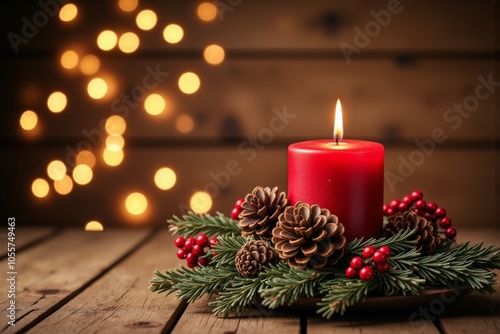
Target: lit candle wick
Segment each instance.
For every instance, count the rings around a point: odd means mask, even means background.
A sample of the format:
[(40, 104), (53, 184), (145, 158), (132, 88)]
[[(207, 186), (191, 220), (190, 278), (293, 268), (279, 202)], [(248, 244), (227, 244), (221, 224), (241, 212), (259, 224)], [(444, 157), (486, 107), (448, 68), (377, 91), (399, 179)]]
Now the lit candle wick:
[(338, 98), (337, 103), (335, 110), (335, 115), (333, 136), (338, 146), (340, 140), (343, 138), (343, 127), (342, 114), (342, 110), (340, 102)]
[(338, 144), (339, 139), (339, 135), (337, 134), (335, 137), (336, 143), (338, 146), (339, 142)]

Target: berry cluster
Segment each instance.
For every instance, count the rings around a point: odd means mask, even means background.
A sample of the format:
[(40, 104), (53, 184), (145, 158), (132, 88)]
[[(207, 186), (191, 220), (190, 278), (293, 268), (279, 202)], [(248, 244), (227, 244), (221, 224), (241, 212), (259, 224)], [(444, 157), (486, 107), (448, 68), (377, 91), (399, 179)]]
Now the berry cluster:
[(231, 218), (237, 220), (239, 219), (239, 215), (242, 211), (241, 204), (245, 201), (242, 197), (235, 202), (235, 205), (232, 211), (231, 212)]
[(404, 212), (410, 210), (412, 210), (422, 217), (435, 224), (439, 224), (439, 226), (445, 230), (444, 234), (449, 239), (455, 239), (457, 232), (455, 228), (451, 227), (452, 223), (451, 218), (446, 216), (446, 211), (444, 208), (440, 207), (434, 202), (426, 202), (423, 198), (423, 193), (419, 190), (414, 190), (411, 194), (404, 196), (401, 200), (397, 199), (392, 200), (389, 204), (384, 204), (383, 207), (384, 215), (391, 216), (399, 212)]
[(190, 237), (186, 238), (182, 237), (177, 237), (174, 242), (176, 247), (180, 249), (177, 250), (177, 257), (180, 259), (186, 259), (187, 267), (192, 268), (196, 266), (196, 265), (207, 266), (209, 262), (209, 259), (203, 256), (207, 254), (209, 248), (213, 248), (218, 241), (217, 237), (209, 239), (205, 234), (199, 234), (196, 238)]
[(383, 273), (387, 272), (390, 268), (387, 258), (391, 256), (391, 249), (387, 246), (381, 246), (378, 250), (373, 246), (368, 246), (363, 249), (362, 254), (363, 258), (358, 256), (353, 257), (350, 262), (350, 266), (347, 268), (345, 273), (348, 278), (353, 279), (359, 277), (361, 280), (368, 281), (372, 280), (374, 276), (374, 272), (373, 269), (376, 268), (379, 273)]

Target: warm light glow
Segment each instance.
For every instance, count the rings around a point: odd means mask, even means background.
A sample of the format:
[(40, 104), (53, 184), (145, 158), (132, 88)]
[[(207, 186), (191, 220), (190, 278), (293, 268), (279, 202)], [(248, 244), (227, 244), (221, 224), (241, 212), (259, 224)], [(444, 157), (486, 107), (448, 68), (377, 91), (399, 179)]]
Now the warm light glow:
[(161, 114), (164, 110), (166, 105), (164, 99), (161, 95), (157, 94), (150, 94), (145, 100), (144, 105), (146, 112), (150, 114), (151, 115), (157, 115)]
[(124, 155), (123, 150), (116, 151), (112, 151), (110, 150), (106, 147), (103, 152), (103, 156), (104, 162), (108, 165), (112, 167), (117, 166), (123, 161)]
[(113, 152), (121, 151), (125, 144), (124, 139), (121, 135), (108, 135), (106, 139), (106, 145), (107, 149)]
[(91, 151), (85, 150), (83, 150), (79, 152), (76, 157), (76, 164), (78, 165), (83, 164), (88, 166), (91, 168), (95, 167), (96, 159), (94, 155)]
[(70, 193), (73, 188), (73, 183), (72, 179), (68, 175), (64, 175), (64, 177), (60, 180), (58, 180), (54, 181), (54, 188), (56, 192), (62, 195), (65, 195)]
[(175, 185), (176, 181), (176, 176), (175, 172), (171, 169), (166, 167), (162, 168), (161, 168), (155, 173), (154, 180), (157, 187), (163, 190), (167, 190), (172, 188)]
[(204, 58), (206, 62), (212, 65), (217, 65), (223, 62), (225, 55), (224, 49), (221, 46), (213, 44), (206, 47), (204, 51)]
[(202, 214), (207, 212), (211, 209), (212, 205), (212, 200), (208, 193), (202, 191), (198, 191), (191, 196), (190, 203), (191, 208), (195, 213)]
[(112, 49), (116, 46), (118, 39), (116, 33), (110, 30), (103, 30), (98, 36), (97, 40), (97, 44), (100, 49), (104, 51), (108, 51)]
[(90, 97), (94, 99), (99, 99), (103, 98), (106, 94), (108, 89), (108, 86), (106, 82), (101, 78), (94, 78), (88, 83), (87, 90)]
[(138, 5), (138, 0), (119, 0), (118, 4), (119, 4), (120, 9), (126, 12), (130, 12), (136, 9)]
[(85, 231), (97, 232), (102, 231), (104, 230), (103, 226), (100, 222), (96, 221), (89, 221), (85, 226)]
[(62, 161), (58, 160), (53, 160), (48, 164), (47, 169), (47, 173), (50, 179), (55, 180), (61, 180), (66, 174), (66, 167), (64, 163)]
[(341, 140), (343, 137), (343, 130), (342, 109), (340, 101), (338, 98), (335, 111), (335, 120), (334, 125), (333, 138), (337, 141)]
[(125, 33), (121, 36), (120, 37), (118, 41), (118, 46), (121, 51), (125, 53), (131, 53), (135, 51), (136, 51), (139, 46), (140, 42), (139, 38), (136, 34), (131, 32), (126, 32), (128, 33)]
[(65, 94), (59, 91), (55, 91), (57, 92), (53, 92), (48, 98), (47, 101), (47, 105), (50, 111), (54, 113), (58, 113), (64, 110), (67, 104), (67, 99)]
[(88, 166), (84, 164), (80, 164), (82, 165), (77, 165), (73, 170), (73, 179), (77, 184), (84, 185), (88, 184), (92, 179), (93, 178), (93, 174), (92, 169)]
[(28, 131), (33, 130), (37, 125), (38, 121), (38, 117), (36, 113), (31, 110), (27, 110), (21, 115), (20, 120), (20, 124), (22, 129)]
[(192, 72), (187, 72), (183, 74), (179, 77), (178, 83), (179, 87), (182, 92), (186, 94), (192, 94), (196, 92), (199, 88), (200, 86), (200, 80), (198, 76), (194, 73)]
[(126, 123), (124, 119), (120, 116), (116, 115), (113, 115), (108, 118), (105, 124), (105, 129), (108, 134), (113, 135), (122, 135), (125, 131), (126, 127)]
[(179, 132), (183, 133), (187, 133), (191, 132), (194, 126), (194, 122), (191, 116), (187, 115), (182, 115), (177, 118), (176, 123), (176, 128)]
[(79, 59), (78, 55), (75, 51), (71, 50), (67, 50), (69, 51), (64, 52), (62, 56), (60, 61), (62, 66), (66, 69), (71, 69), (75, 68), (78, 64)]
[(75, 4), (70, 3), (65, 5), (60, 9), (59, 16), (60, 20), (64, 22), (68, 22), (73, 20), (77, 15), (78, 11), (78, 10)]
[(126, 199), (125, 205), (128, 212), (133, 215), (140, 215), (145, 212), (146, 209), (148, 204), (147, 199), (142, 193), (136, 192), (128, 195)]
[(98, 58), (96, 56), (92, 55), (86, 55), (81, 59), (80, 64), (80, 70), (83, 74), (88, 75), (92, 75), (96, 73), (99, 70), (100, 66), (100, 62)]
[(157, 21), (157, 16), (154, 11), (147, 9), (140, 12), (139, 12), (136, 18), (136, 23), (139, 28), (143, 30), (150, 30), (156, 25)]
[(197, 9), (197, 14), (200, 19), (204, 21), (211, 21), (216, 17), (217, 13), (217, 9), (215, 5), (211, 3), (207, 2), (204, 2), (199, 5)]
[(42, 198), (47, 196), (49, 192), (49, 185), (47, 181), (42, 178), (38, 178), (32, 182), (32, 190), (33, 194), (37, 197)]
[(170, 43), (171, 44), (175, 44), (181, 41), (183, 37), (184, 33), (182, 27), (176, 24), (171, 24), (167, 26), (166, 26), (163, 32), (163, 36), (166, 42)]

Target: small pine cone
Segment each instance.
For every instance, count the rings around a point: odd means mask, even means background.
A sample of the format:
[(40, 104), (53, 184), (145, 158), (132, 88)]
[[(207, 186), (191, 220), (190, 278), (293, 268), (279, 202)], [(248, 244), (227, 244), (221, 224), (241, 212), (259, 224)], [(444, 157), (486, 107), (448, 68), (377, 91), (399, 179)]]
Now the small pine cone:
[(239, 225), (242, 229), (242, 235), (246, 237), (253, 235), (259, 236), (267, 240), (270, 240), (272, 236), (272, 230), (276, 225), (279, 215), (287, 205), (288, 201), (285, 192), (279, 192), (278, 187), (271, 189), (268, 187), (265, 188), (258, 186), (251, 192), (253, 193), (246, 195), (245, 200), (241, 205), (242, 211), (239, 216), (240, 218)]
[(407, 211), (403, 213), (398, 213), (388, 218), (388, 222), (384, 228), (384, 237), (388, 238), (396, 234), (400, 231), (413, 229), (417, 231), (411, 238), (410, 240), (417, 240), (417, 251), (424, 255), (432, 254), (439, 243), (440, 239), (435, 228), (434, 224), (423, 217), (412, 211)]
[(237, 270), (243, 277), (256, 277), (262, 269), (263, 266), (269, 263), (276, 264), (279, 259), (277, 252), (274, 250), (268, 242), (261, 240), (252, 240), (244, 244), (241, 249), (237, 252), (235, 260)]
[(320, 208), (318, 205), (310, 205), (301, 201), (292, 206), (287, 207), (284, 212), (280, 215), (276, 228), (273, 229), (273, 235), (272, 240), (279, 255), (282, 259), (286, 260), (289, 266), (295, 268), (305, 268), (309, 266), (315, 268), (322, 268), (328, 265), (336, 264), (343, 255), (346, 243), (346, 239), (343, 235), (344, 231), (344, 227), (338, 220), (337, 216), (330, 214), (329, 210)]

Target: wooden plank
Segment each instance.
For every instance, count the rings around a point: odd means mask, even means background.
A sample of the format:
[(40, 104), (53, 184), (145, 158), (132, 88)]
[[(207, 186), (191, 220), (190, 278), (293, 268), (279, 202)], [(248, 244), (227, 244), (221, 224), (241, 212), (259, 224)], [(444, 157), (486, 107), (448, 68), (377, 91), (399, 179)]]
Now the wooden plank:
[[(16, 294), (15, 298), (16, 314), (16, 325), (2, 327), (3, 333), (13, 333), (19, 331), (44, 318), (77, 293), (125, 255), (136, 247), (150, 232), (149, 230), (117, 230), (109, 229), (103, 232), (86, 232), (82, 230), (68, 230), (47, 242), (20, 253), (16, 258)], [(10, 303), (7, 292), (8, 284), (1, 284), (0, 289), (0, 307), (5, 310)], [(7, 280), (7, 274), (4, 270), (1, 277), (2, 281)], [(2, 268), (7, 268), (6, 260), (2, 260), (0, 264)]]
[[(52, 227), (39, 227), (35, 228), (25, 227), (16, 227), (15, 232), (15, 239), (16, 253), (22, 250), (26, 247), (43, 240), (47, 238), (53, 234), (57, 230)], [(5, 257), (7, 253), (6, 247), (2, 247), (0, 251), (0, 259)], [(5, 232), (0, 233), (0, 237), (4, 242), (7, 237), (7, 227), (5, 227)]]
[(163, 294), (152, 293), (147, 290), (148, 283), (155, 269), (163, 270), (174, 268), (182, 262), (175, 257), (175, 248), (173, 244), (173, 238), (165, 229), (123, 262), (122, 262), (69, 302), (60, 309), (31, 330), (30, 333), (65, 333), (82, 331), (92, 333), (102, 332), (111, 333), (160, 333), (165, 326), (172, 326), (171, 321), (175, 321), (177, 314), (183, 310), (183, 305), (172, 295), (167, 297)]

